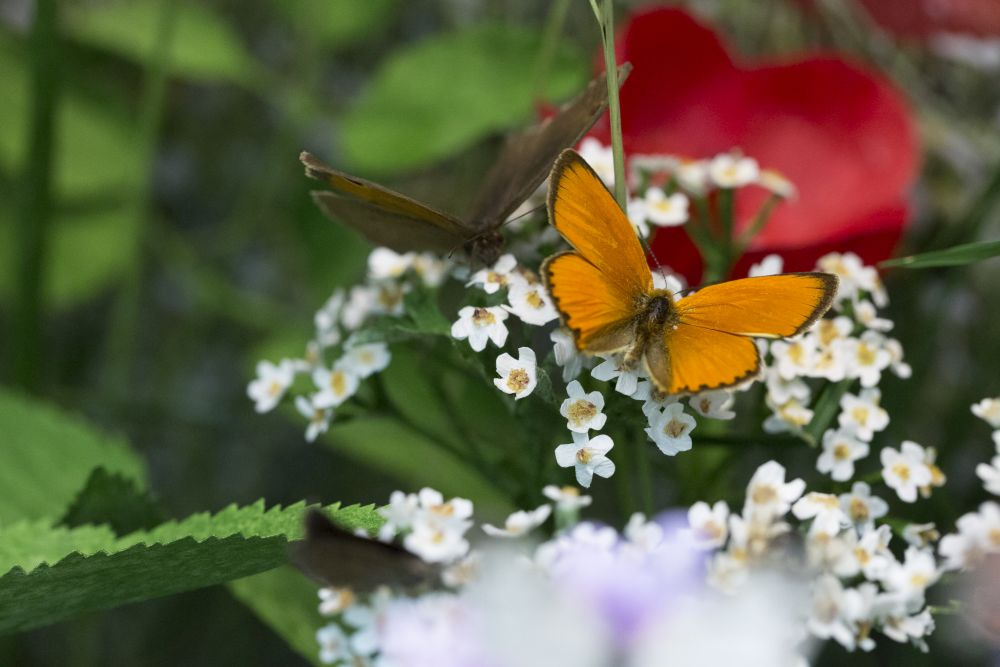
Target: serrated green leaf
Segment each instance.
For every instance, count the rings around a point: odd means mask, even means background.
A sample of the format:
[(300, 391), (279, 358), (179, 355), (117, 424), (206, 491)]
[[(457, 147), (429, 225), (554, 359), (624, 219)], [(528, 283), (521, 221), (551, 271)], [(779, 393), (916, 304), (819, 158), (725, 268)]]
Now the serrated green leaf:
[[(222, 81), (249, 84), (256, 73), (256, 64), (231, 26), (215, 14), (204, 3), (178, 2), (169, 11), (175, 12), (173, 37), (167, 63), (172, 74), (191, 79), (205, 81)], [(86, 44), (105, 50), (125, 59), (141, 64), (151, 58), (156, 41), (158, 24), (162, 17), (162, 0), (106, 0), (98, 3), (87, 3), (75, 6), (62, 23), (70, 37)]]
[(25, 397), (7, 390), (0, 389), (0, 432), (2, 439), (0, 450), (0, 522), (11, 522), (23, 518), (60, 517), (83, 486), (94, 468), (100, 466), (134, 481), (141, 489), (146, 485), (143, 461), (122, 440), (104, 435), (89, 425), (46, 403)]
[(406, 313), (416, 329), (423, 333), (442, 335), (446, 336), (450, 335), (451, 324), (441, 312), (437, 299), (437, 290), (425, 288), (418, 288), (404, 295), (404, 307)]
[(286, 641), (288, 645), (304, 658), (313, 664), (320, 665), (315, 631), (323, 622), (318, 612), (317, 585), (291, 567), (280, 567), (273, 570), (231, 582), (227, 585), (233, 595), (253, 611), (255, 615)]
[[(0, 634), (46, 625), (77, 614), (221, 583), (266, 571), (287, 562), (288, 542), (301, 538), (305, 504), (265, 509), (262, 501), (246, 507), (230, 507), (216, 514), (197, 514), (183, 521), (166, 523), (150, 531), (138, 532), (116, 540), (108, 527), (52, 528), (44, 522), (18, 525), (0, 532), (0, 564), (7, 573), (0, 578)], [(370, 507), (333, 508), (332, 517), (346, 527), (377, 528), (382, 519)]]
[(154, 499), (138, 488), (134, 481), (115, 473), (110, 473), (101, 466), (93, 470), (84, 487), (76, 497), (59, 523), (69, 527), (105, 524), (120, 535), (153, 528), (164, 520), (162, 511)]
[(361, 2), (354, 0), (284, 0), (273, 7), (290, 18), (298, 29), (310, 31), (326, 47), (336, 49), (346, 48), (372, 36), (382, 28), (386, 28), (390, 23), (397, 5), (397, 0), (365, 0)]
[(984, 241), (964, 244), (952, 247), (947, 249), (887, 260), (880, 263), (880, 267), (887, 268), (911, 268), (915, 269), (960, 266), (1000, 256), (1000, 241)]
[[(345, 157), (352, 169), (378, 177), (406, 171), (456, 153), (484, 137), (532, 121), (535, 90), (532, 73), (541, 45), (540, 33), (520, 26), (484, 24), (457, 32), (433, 36), (415, 45), (400, 49), (387, 59), (366, 89), (341, 122), (341, 142)], [(549, 79), (548, 95), (553, 99), (567, 98), (585, 83), (588, 62), (582, 54), (563, 43), (555, 59)]]

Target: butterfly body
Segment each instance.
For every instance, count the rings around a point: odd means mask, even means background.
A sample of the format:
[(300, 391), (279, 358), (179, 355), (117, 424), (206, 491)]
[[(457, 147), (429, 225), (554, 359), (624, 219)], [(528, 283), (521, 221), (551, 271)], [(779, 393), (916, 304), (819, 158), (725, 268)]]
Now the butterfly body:
[(566, 326), (572, 330), (578, 349), (586, 354), (622, 354), (621, 367), (629, 370), (641, 365), (660, 392), (667, 394), (692, 393), (741, 384), (759, 373), (760, 359), (753, 337), (776, 338), (794, 336), (806, 329), (829, 309), (837, 289), (837, 277), (826, 273), (801, 273), (743, 279), (708, 286), (676, 301), (671, 291), (655, 288), (645, 254), (628, 220), (597, 175), (576, 152), (564, 151), (552, 169), (548, 203), (550, 221), (574, 249), (551, 256), (542, 266), (543, 279)]

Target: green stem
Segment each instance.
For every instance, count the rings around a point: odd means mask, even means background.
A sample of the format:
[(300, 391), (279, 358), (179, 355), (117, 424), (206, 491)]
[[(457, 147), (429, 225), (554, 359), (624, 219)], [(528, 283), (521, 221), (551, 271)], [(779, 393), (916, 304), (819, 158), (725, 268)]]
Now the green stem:
[(720, 270), (722, 280), (727, 277), (735, 260), (734, 253), (735, 248), (734, 227), (734, 199), (735, 195), (733, 189), (723, 188), (718, 192), (718, 207), (721, 230), (719, 243), (722, 249), (721, 272)]
[(23, 181), (24, 185), (17, 223), (16, 281), (15, 308), (11, 320), (14, 382), (27, 390), (36, 390), (40, 384), (39, 369), (42, 357), (41, 330), (42, 301), (44, 292), (43, 277), (49, 227), (52, 214), (52, 172), (55, 118), (59, 80), (58, 57), (58, 16), (56, 0), (37, 0), (29, 43), (31, 59), (32, 93), (28, 150)]
[(644, 433), (637, 450), (637, 471), (643, 510), (647, 517), (653, 516), (654, 507), (652, 485), (652, 472), (651, 468), (649, 443), (645, 439)]
[(131, 202), (131, 215), (134, 219), (136, 248), (122, 284), (122, 290), (117, 300), (115, 314), (115, 324), (109, 337), (109, 386), (116, 392), (125, 392), (128, 384), (138, 338), (143, 260), (147, 246), (152, 214), (150, 204), (153, 175), (153, 165), (160, 128), (162, 123), (168, 79), (169, 57), (176, 25), (177, 3), (172, 0), (160, 0), (156, 35), (145, 73), (145, 81), (138, 114), (137, 147), (145, 174)]
[(550, 74), (560, 40), (564, 27), (570, 4), (570, 0), (555, 0), (551, 6), (544, 30), (543, 43), (536, 62), (535, 67), (534, 95), (536, 99), (544, 99)]
[(736, 243), (736, 260), (744, 253), (752, 241), (756, 236), (765, 226), (778, 202), (782, 199), (779, 195), (773, 194), (764, 201), (754, 218), (750, 226), (740, 234)]
[(614, 31), (613, 0), (603, 0), (599, 8), (596, 0), (591, 0), (591, 5), (601, 30), (609, 105), (610, 130), (615, 174), (614, 195), (622, 211), (627, 213), (627, 190), (621, 122), (618, 73), (615, 48)]

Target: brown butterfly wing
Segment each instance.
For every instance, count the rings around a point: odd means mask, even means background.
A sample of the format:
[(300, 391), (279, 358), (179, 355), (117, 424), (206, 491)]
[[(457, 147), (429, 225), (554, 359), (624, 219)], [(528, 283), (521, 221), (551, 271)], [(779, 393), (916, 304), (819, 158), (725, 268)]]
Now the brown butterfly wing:
[(397, 589), (410, 589), (434, 583), (439, 570), (401, 547), (358, 536), (339, 527), (320, 511), (312, 510), (306, 515), (306, 539), (293, 547), (292, 560), (297, 567), (309, 576), (326, 585), (336, 587), (349, 587), (357, 592), (371, 591), (383, 584)]
[(354, 229), (371, 242), (401, 252), (414, 250), (447, 253), (464, 244), (476, 234), (476, 230), (463, 221), (376, 183), (333, 169), (307, 152), (302, 152), (299, 160), (305, 165), (307, 176), (321, 181), (330, 187), (331, 191), (314, 191), (311, 196), (325, 215)]
[[(482, 230), (493, 229), (502, 224), (517, 207), (533, 194), (548, 175), (553, 163), (563, 150), (576, 144), (604, 112), (608, 101), (606, 77), (602, 74), (590, 82), (584, 91), (561, 108), (557, 114), (508, 138), (497, 160), (485, 178), (474, 201), (468, 218), (473, 226)], [(619, 86), (631, 72), (631, 65), (627, 63), (619, 67)]]

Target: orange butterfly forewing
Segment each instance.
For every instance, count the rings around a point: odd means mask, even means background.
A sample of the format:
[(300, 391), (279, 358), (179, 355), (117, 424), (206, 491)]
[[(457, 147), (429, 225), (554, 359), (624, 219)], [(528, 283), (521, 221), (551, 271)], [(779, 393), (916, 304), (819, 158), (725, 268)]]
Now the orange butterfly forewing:
[(837, 278), (831, 274), (805, 273), (749, 278), (709, 286), (675, 303), (666, 290), (655, 290), (643, 249), (628, 220), (597, 175), (576, 152), (565, 150), (553, 166), (548, 202), (550, 221), (574, 249), (555, 255), (543, 263), (542, 275), (565, 324), (573, 331), (578, 349), (591, 354), (628, 350), (626, 358), (640, 359), (659, 390), (668, 393), (696, 392), (739, 384), (757, 374), (761, 363), (752, 337), (786, 337), (802, 332), (827, 311), (836, 292)]

